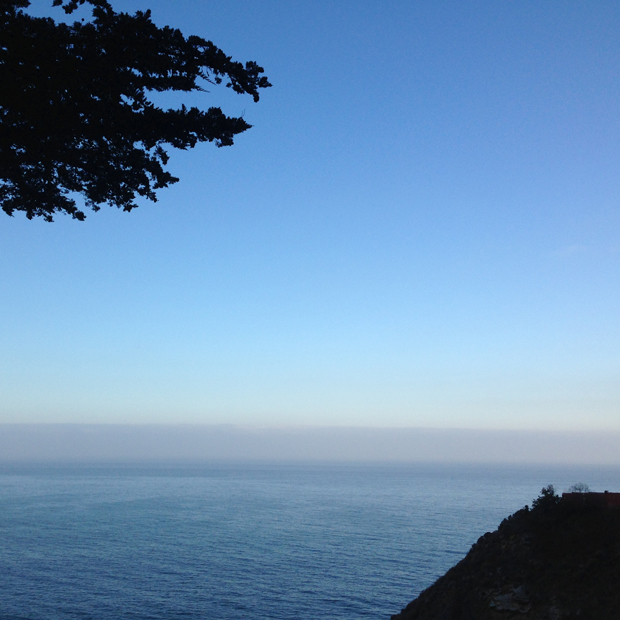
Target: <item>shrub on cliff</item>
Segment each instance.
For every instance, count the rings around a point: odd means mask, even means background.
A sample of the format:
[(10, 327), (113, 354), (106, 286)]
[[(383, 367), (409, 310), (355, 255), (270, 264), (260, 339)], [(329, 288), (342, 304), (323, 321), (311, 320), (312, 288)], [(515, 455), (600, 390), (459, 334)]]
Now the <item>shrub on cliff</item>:
[(590, 489), (588, 485), (587, 484), (582, 482), (578, 482), (573, 485), (569, 488), (567, 492), (572, 493), (589, 493)]
[(533, 500), (532, 505), (533, 510), (536, 510), (540, 512), (546, 512), (559, 505), (561, 498), (556, 494), (554, 486), (550, 484), (542, 489), (539, 497)]

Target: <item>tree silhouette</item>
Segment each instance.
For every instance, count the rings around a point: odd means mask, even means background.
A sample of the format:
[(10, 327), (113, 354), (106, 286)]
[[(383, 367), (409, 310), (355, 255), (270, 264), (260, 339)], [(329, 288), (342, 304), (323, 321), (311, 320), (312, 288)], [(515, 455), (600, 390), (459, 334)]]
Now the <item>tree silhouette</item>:
[(196, 36), (185, 37), (179, 30), (153, 25), (150, 12), (116, 13), (106, 0), (53, 0), (53, 5), (70, 14), (87, 1), (92, 7), (92, 20), (67, 24), (26, 14), (29, 0), (0, 0), (0, 204), (8, 216), (22, 210), (29, 219), (39, 216), (51, 222), (55, 213), (66, 213), (79, 220), (85, 219), (74, 198), (80, 193), (86, 206), (97, 212), (103, 203), (129, 211), (134, 208), (136, 195), (156, 201), (156, 190), (179, 181), (164, 168), (169, 158), (164, 145), (182, 149), (192, 148), (199, 142), (214, 142), (218, 147), (232, 145), (234, 136), (251, 127), (242, 117), (228, 117), (216, 106), (204, 111), (197, 108), (161, 109), (148, 99), (148, 92), (203, 91), (205, 83), (225, 85), (240, 94), (250, 94), (258, 102), (260, 89), (271, 85), (256, 62), (237, 63), (212, 43)]
[(540, 512), (549, 512), (560, 504), (561, 499), (557, 494), (553, 485), (551, 484), (542, 489), (540, 496), (532, 501), (532, 508)]

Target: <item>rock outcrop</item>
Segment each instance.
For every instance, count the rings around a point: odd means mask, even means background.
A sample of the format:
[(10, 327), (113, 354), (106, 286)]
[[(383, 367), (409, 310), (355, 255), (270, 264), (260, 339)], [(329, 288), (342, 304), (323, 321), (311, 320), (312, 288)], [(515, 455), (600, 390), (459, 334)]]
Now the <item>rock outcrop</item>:
[(398, 614), (391, 620), (620, 620), (620, 510), (603, 502), (578, 502), (557, 498), (549, 486), (531, 510), (526, 507), (504, 520), (496, 531), (482, 536), (461, 561)]

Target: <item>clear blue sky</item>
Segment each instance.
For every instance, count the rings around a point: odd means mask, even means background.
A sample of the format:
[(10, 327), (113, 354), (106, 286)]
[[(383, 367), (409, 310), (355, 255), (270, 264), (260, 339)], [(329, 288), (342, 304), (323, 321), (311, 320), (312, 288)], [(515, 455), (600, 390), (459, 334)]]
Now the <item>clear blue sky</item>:
[(60, 216), (54, 224), (0, 216), (0, 422), (195, 422), (264, 425), (329, 425), (568, 429), (620, 429), (620, 6), (617, 2), (527, 1), (486, 2), (288, 1), (112, 0), (116, 9), (152, 8), (154, 21), (211, 39), (237, 60), (258, 60), (274, 85), (258, 102), (216, 89), (198, 99), (203, 106), (220, 105), (231, 114), (242, 113), (254, 127), (225, 150), (208, 145), (171, 155), (171, 169), (182, 181), (128, 215), (106, 207), (82, 223)]

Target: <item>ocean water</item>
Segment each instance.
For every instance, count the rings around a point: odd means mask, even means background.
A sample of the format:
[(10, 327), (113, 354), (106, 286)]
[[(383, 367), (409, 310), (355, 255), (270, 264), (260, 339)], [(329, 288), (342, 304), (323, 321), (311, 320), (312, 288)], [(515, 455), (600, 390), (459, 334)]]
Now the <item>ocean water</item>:
[(620, 490), (620, 468), (444, 465), (258, 465), (254, 464), (146, 465), (4, 465), (0, 466), (0, 618), (4, 620), (235, 619), (356, 620), (364, 618), (388, 619), (461, 558), (481, 534), (495, 529), (502, 519), (535, 498), (543, 486), (553, 482), (560, 491), (581, 480), (596, 490)]

